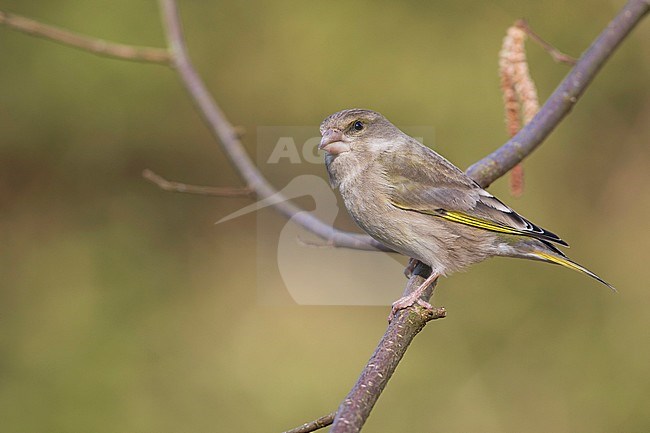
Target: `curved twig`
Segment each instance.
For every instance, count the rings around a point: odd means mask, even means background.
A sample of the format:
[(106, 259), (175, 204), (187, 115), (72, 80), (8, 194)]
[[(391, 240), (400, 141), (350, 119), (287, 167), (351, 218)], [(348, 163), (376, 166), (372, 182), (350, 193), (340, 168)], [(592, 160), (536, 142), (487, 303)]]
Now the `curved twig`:
[(170, 63), (170, 56), (166, 49), (147, 47), (139, 47), (111, 42), (96, 38), (92, 38), (53, 26), (44, 24), (34, 20), (14, 14), (0, 11), (0, 23), (18, 31), (34, 36), (40, 37), (99, 55), (125, 60), (166, 64)]
[(144, 178), (166, 191), (221, 197), (249, 197), (254, 195), (254, 191), (249, 188), (235, 187), (215, 187), (196, 185), (192, 185), (168, 180), (148, 169), (145, 169), (142, 174), (143, 178)]
[(309, 433), (331, 425), (336, 415), (336, 411), (312, 421), (304, 424), (300, 426), (284, 432), (282, 433)]
[(544, 39), (535, 32), (532, 29), (525, 19), (519, 19), (515, 24), (515, 26), (524, 31), (527, 35), (547, 52), (555, 62), (570, 65), (575, 65), (578, 60), (571, 56), (562, 52)]
[[(224, 113), (216, 103), (190, 61), (185, 45), (182, 28), (176, 3), (172, 0), (160, 0), (166, 34), (173, 58), (172, 62), (177, 71), (183, 84), (193, 100), (214, 136), (220, 141), (222, 148), (232, 163), (249, 187), (253, 189), (260, 198), (266, 198), (278, 194), (277, 190), (272, 186), (260, 172), (243, 147), (236, 130), (226, 118)], [(315, 234), (335, 246), (366, 250), (392, 251), (390, 249), (366, 235), (340, 231), (325, 223), (310, 213), (305, 212), (299, 207), (286, 200), (273, 204), (274, 208), (287, 218), (293, 220), (307, 230)]]

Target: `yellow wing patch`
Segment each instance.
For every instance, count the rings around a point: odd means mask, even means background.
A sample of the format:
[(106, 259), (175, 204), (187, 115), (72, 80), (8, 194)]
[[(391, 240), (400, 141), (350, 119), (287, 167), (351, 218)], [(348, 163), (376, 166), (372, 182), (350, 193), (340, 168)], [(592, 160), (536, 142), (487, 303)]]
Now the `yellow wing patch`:
[[(538, 233), (519, 229), (507, 225), (466, 214), (462, 212), (454, 211), (449, 211), (444, 209), (428, 210), (420, 210), (401, 205), (393, 201), (392, 204), (397, 207), (404, 210), (413, 211), (442, 218), (449, 221), (462, 224), (476, 228), (500, 233), (526, 236), (533, 237), (541, 237), (545, 232)], [(546, 239), (555, 242), (555, 239)], [(559, 240), (560, 243), (566, 244)]]
[(455, 222), (478, 228), (501, 233), (512, 234), (526, 234), (520, 230), (472, 216), (463, 213), (452, 211), (446, 211), (442, 210), (437, 215), (440, 217), (449, 221)]
[(477, 217), (471, 216), (461, 212), (449, 211), (442, 209), (438, 209), (434, 211), (414, 209), (409, 207), (398, 204), (393, 201), (392, 204), (397, 207), (404, 210), (413, 211), (442, 218), (449, 221), (458, 223), (481, 229), (507, 234), (524, 235), (530, 236), (531, 234), (521, 230)]

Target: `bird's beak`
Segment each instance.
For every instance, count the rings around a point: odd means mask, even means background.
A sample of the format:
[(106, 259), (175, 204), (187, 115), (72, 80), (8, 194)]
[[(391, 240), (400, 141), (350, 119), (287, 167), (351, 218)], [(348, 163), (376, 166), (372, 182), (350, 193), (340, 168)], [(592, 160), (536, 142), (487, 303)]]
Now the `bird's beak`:
[(318, 148), (327, 152), (334, 155), (350, 151), (350, 147), (348, 143), (345, 142), (342, 132), (336, 129), (328, 129), (323, 132), (321, 141)]

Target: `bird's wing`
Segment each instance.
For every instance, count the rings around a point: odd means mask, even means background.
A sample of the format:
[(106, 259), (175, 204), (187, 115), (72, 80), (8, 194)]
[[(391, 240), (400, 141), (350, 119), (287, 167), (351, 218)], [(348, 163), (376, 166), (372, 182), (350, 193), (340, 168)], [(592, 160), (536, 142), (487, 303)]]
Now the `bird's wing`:
[(569, 245), (553, 233), (543, 229), (524, 218), (491, 194), (483, 189), (463, 172), (448, 161), (428, 148), (417, 143), (417, 146), (408, 146), (408, 151), (385, 153), (380, 156), (383, 170), (390, 188), (389, 193), (391, 204), (401, 209), (439, 217), (449, 221), (487, 230), (502, 233), (527, 236), (564, 245)]

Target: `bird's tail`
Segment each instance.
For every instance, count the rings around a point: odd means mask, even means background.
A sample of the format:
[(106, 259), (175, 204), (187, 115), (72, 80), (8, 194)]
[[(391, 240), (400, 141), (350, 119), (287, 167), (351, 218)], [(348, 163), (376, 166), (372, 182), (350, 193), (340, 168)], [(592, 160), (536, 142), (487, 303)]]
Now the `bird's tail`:
[(534, 256), (532, 258), (560, 265), (567, 268), (583, 273), (595, 279), (615, 292), (618, 292), (613, 286), (591, 271), (579, 264), (569, 259), (559, 252), (559, 254), (547, 251), (535, 250), (528, 254)]

